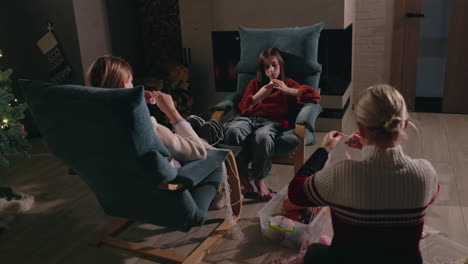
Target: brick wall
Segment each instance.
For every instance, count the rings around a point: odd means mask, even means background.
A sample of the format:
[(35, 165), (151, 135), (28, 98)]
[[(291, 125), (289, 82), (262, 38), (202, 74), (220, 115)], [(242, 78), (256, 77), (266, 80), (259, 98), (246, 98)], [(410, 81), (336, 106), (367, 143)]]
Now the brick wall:
[(394, 0), (356, 0), (355, 7), (355, 18), (353, 30), (353, 52), (352, 73), (353, 91), (351, 99), (353, 104), (357, 101), (362, 90), (371, 85), (379, 83), (388, 83), (390, 80), (390, 72), (393, 20)]

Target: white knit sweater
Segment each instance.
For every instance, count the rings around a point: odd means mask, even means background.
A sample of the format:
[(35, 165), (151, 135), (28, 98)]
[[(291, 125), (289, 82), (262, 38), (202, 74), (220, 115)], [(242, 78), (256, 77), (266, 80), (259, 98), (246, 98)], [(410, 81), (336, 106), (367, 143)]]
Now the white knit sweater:
[(207, 154), (206, 148), (207, 149), (206, 143), (201, 139), (198, 136), (194, 131), (189, 123), (185, 121), (178, 123), (175, 127), (175, 134), (171, 130), (164, 126), (159, 124), (154, 117), (150, 117), (152, 122), (154, 131), (164, 145), (169, 151), (172, 157), (177, 160), (182, 161), (189, 161), (205, 159)]
[[(385, 258), (397, 257), (415, 259), (417, 264), (421, 260), (419, 246), (424, 223), (424, 216), (429, 205), (434, 201), (439, 189), (436, 172), (428, 161), (421, 159), (413, 159), (405, 155), (400, 146), (386, 149), (382, 149), (375, 146), (367, 146), (362, 149), (363, 161), (345, 160), (320, 170), (326, 160), (327, 152), (320, 148), (312, 155), (290, 184), (288, 194), (291, 201), (300, 205), (308, 206), (327, 205), (331, 210), (334, 235), (331, 247), (335, 255), (352, 254), (359, 256), (372, 254)], [(312, 173), (321, 170), (309, 177), (308, 173)]]
[(382, 149), (375, 146), (367, 146), (362, 149), (363, 161), (344, 160), (324, 169), (308, 179), (305, 192), (309, 199), (319, 204), (330, 205), (335, 214), (346, 222), (358, 224), (414, 224), (421, 221), (427, 207), (435, 197), (438, 191), (437, 175), (431, 164), (425, 159), (413, 159), (405, 155), (400, 146), (386, 149)]

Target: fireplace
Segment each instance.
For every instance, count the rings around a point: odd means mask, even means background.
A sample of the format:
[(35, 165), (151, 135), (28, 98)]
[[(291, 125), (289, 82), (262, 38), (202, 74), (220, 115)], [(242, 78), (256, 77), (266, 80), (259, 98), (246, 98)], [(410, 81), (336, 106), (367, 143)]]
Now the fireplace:
[(238, 31), (213, 31), (212, 36), (214, 69), (215, 86), (217, 92), (233, 92), (236, 90), (237, 80), (237, 74), (235, 68), (240, 59), (240, 39)]

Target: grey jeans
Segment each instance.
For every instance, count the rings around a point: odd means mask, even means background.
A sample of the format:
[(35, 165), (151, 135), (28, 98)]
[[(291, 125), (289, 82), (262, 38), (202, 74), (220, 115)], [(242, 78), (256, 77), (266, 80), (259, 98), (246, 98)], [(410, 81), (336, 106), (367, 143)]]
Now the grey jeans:
[(281, 127), (281, 123), (272, 121), (268, 119), (260, 117), (237, 117), (229, 123), (228, 123), (225, 134), (225, 143), (229, 145), (243, 146), (243, 149), (238, 158), (239, 166), (246, 166), (251, 160), (252, 166), (253, 178), (258, 179), (262, 179), (266, 177), (271, 169), (272, 164), (271, 159), (274, 149), (274, 141)]

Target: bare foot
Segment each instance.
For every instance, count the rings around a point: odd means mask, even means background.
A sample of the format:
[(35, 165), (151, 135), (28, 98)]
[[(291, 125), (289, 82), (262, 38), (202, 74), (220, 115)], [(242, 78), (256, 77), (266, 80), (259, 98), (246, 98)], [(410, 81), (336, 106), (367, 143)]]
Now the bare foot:
[(254, 191), (254, 189), (248, 177), (248, 175), (243, 175), (241, 174), (239, 175), (241, 183), (244, 189), (244, 192), (247, 193), (253, 193)]
[(262, 179), (258, 180), (254, 180), (259, 195), (263, 201), (267, 201), (271, 199), (272, 199), (272, 195)]

